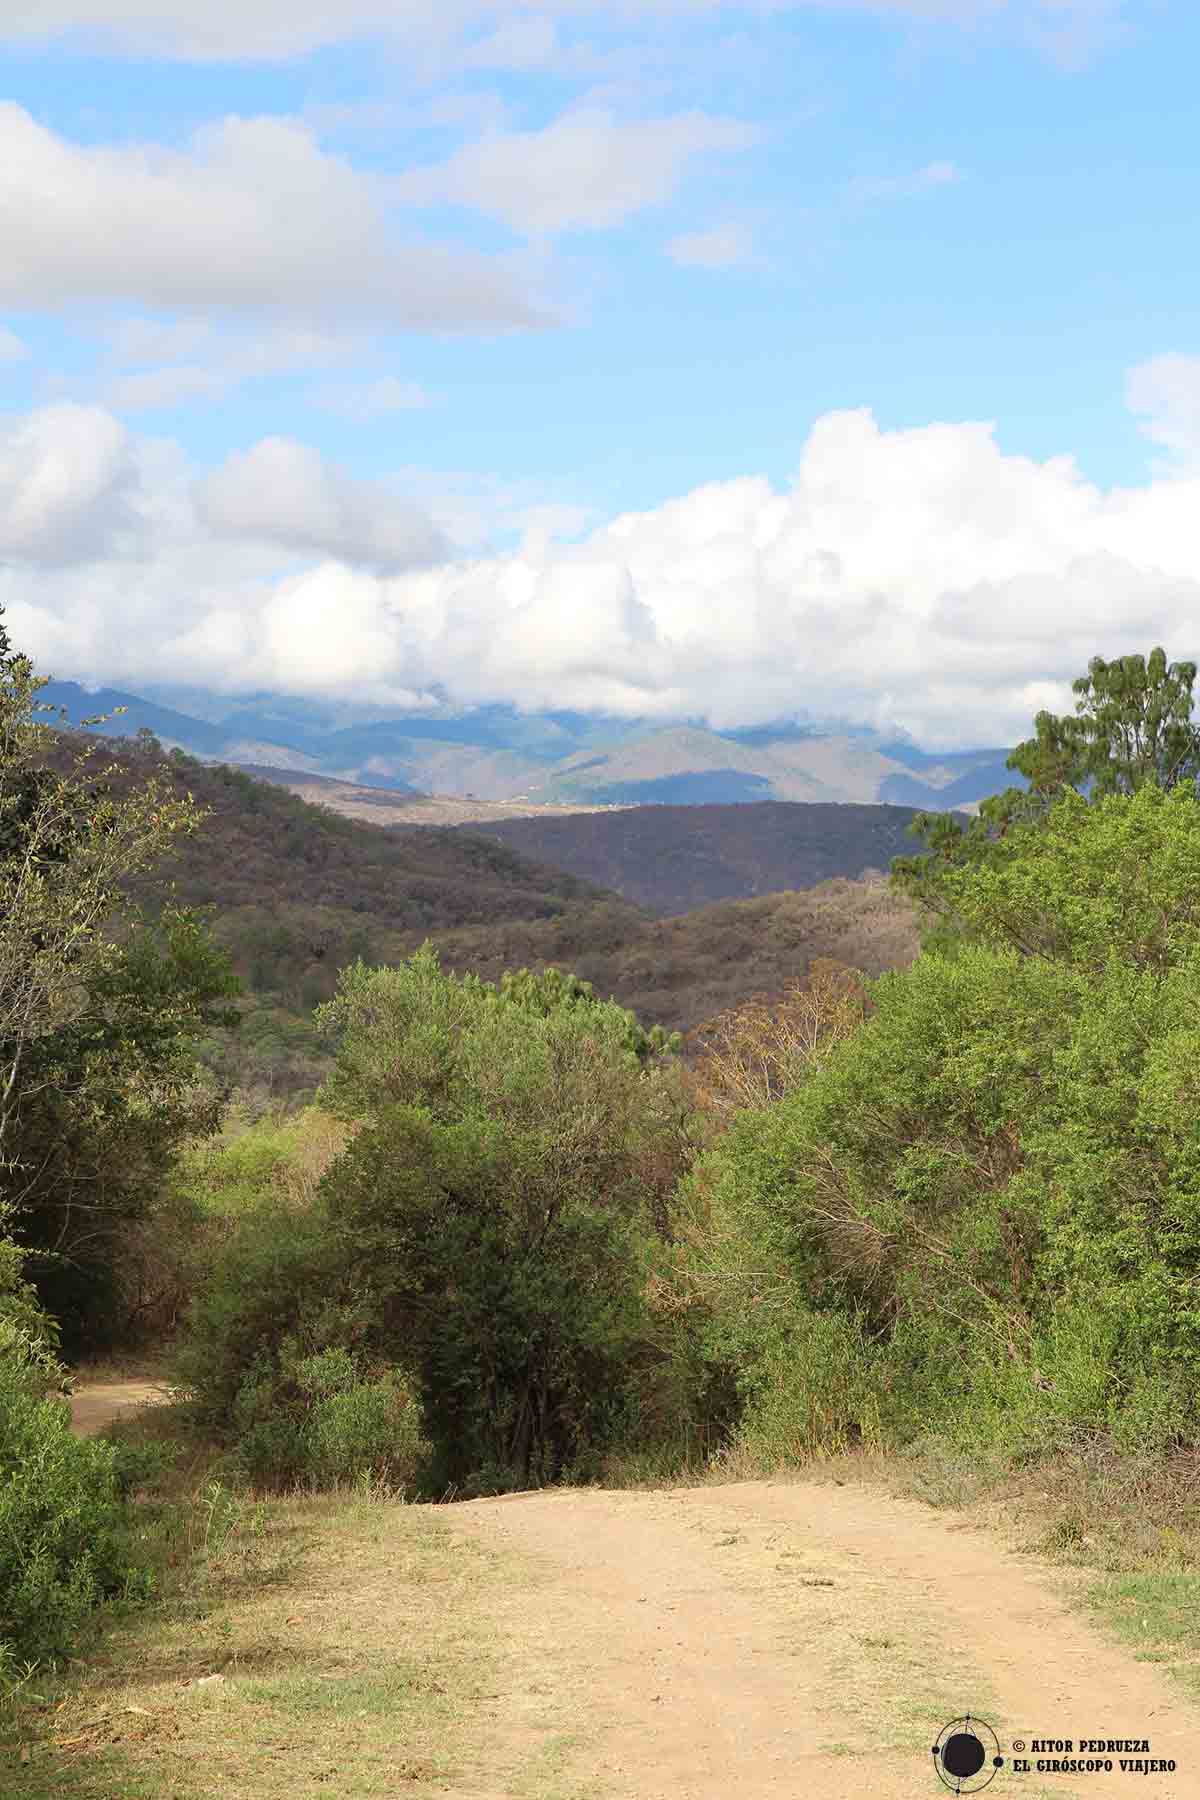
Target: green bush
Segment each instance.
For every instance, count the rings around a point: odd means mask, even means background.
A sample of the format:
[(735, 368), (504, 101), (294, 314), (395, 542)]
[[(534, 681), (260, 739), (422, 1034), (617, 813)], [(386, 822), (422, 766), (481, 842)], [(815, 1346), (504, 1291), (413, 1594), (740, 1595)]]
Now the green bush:
[(419, 1409), (398, 1371), (388, 1370), (376, 1381), (349, 1380), (343, 1388), (323, 1394), (311, 1408), (308, 1430), (308, 1466), (315, 1478), (322, 1483), (369, 1475), (391, 1485), (411, 1485), (423, 1471), (428, 1449), (421, 1432)]
[(7, 1684), (20, 1664), (56, 1662), (77, 1648), (81, 1631), (100, 1606), (112, 1600), (144, 1600), (153, 1590), (154, 1578), (142, 1559), (126, 1497), (139, 1471), (109, 1443), (79, 1439), (71, 1433), (68, 1407), (60, 1400), (46, 1398), (47, 1378), (54, 1366), (11, 1318), (0, 1317), (0, 1687)]
[(358, 1350), (367, 1328), (361, 1297), (356, 1294), (345, 1254), (319, 1205), (299, 1207), (268, 1191), (235, 1215), (212, 1261), (206, 1284), (193, 1302), (171, 1357), (172, 1378), (187, 1394), (186, 1408), (193, 1425), (227, 1448), (230, 1468), (255, 1486), (277, 1490), (304, 1483), (326, 1483), (368, 1474), (397, 1487), (413, 1485), (424, 1453), (417, 1407), (393, 1370), (365, 1362)]
[(710, 1362), (737, 1369), (745, 1447), (790, 1441), (809, 1451), (859, 1437), (899, 1446), (936, 1432), (950, 1445), (1026, 1459), (1095, 1438), (1156, 1449), (1200, 1442), (1200, 937), (1200, 803), (1186, 781), (1167, 794), (1152, 786), (1088, 803), (1069, 793), (1008, 857), (952, 876), (956, 914), (970, 930), (949, 956), (927, 951), (911, 969), (871, 983), (875, 1015), (794, 1093), (762, 1111), (743, 1113), (683, 1186), (680, 1212), (691, 1217), (690, 1277), (709, 1310), (704, 1342)]
[(198, 1427), (220, 1434), (269, 1413), (278, 1391), (292, 1379), (285, 1366), (288, 1355), (307, 1356), (341, 1343), (352, 1344), (358, 1329), (354, 1301), (341, 1278), (343, 1259), (320, 1212), (296, 1210), (277, 1199), (268, 1199), (233, 1222), (213, 1258), (205, 1286), (191, 1303), (170, 1358), (171, 1379), (188, 1393), (188, 1411)]
[(371, 1350), (405, 1371), (419, 1393), (423, 1426), (434, 1449), (428, 1479), (438, 1489), (476, 1492), (593, 1476), (615, 1449), (640, 1434), (672, 1429), (661, 1404), (672, 1386), (668, 1325), (648, 1300), (667, 1196), (693, 1151), (688, 1110), (664, 1034), (643, 1033), (632, 1015), (557, 970), (519, 971), (496, 986), (444, 973), (429, 946), (397, 968), (342, 970), (337, 997), (317, 1017), (337, 1041), (336, 1064), (320, 1095), (336, 1116), (364, 1122), (360, 1131), (321, 1184), (336, 1237), (357, 1274)]
[(440, 1123), (418, 1108), (396, 1106), (360, 1134), (324, 1180), (337, 1237), (361, 1272), (371, 1348), (406, 1369), (419, 1391), (424, 1428), (435, 1450), (430, 1479), (436, 1488), (479, 1492), (586, 1474), (627, 1430), (636, 1404), (637, 1367), (650, 1327), (643, 1297), (645, 1228), (614, 1186), (608, 1206), (546, 1178), (544, 1140), (487, 1119)]

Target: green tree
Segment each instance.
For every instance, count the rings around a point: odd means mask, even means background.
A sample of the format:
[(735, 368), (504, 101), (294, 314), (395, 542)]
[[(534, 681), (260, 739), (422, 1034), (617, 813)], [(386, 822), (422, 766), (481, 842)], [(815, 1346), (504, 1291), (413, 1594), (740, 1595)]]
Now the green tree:
[[(732, 1357), (747, 1398), (748, 1433), (791, 1414), (799, 1442), (881, 1434), (898, 1442), (935, 1429), (962, 1440), (1034, 1451), (1098, 1432), (1145, 1445), (1200, 1441), (1200, 1029), (1200, 800), (1189, 780), (1087, 799), (1069, 788), (1005, 858), (956, 871), (950, 896), (970, 935), (952, 959), (926, 952), (911, 969), (870, 983), (874, 1014), (795, 1092), (769, 1108), (741, 1114), (689, 1183), (695, 1248), (690, 1274), (713, 1308), (712, 1353)], [(841, 1321), (829, 1343), (848, 1371), (833, 1393), (804, 1350), (828, 1316)]]
[(90, 978), (111, 965), (118, 952), (103, 930), (120, 904), (122, 883), (156, 864), (176, 834), (194, 831), (199, 821), (190, 796), (182, 802), (164, 793), (153, 778), (119, 803), (106, 788), (103, 771), (89, 769), (97, 746), (90, 745), (76, 756), (66, 776), (46, 766), (56, 735), (33, 715), (47, 709), (34, 698), (49, 678), (34, 678), (30, 659), (13, 651), (0, 619), (0, 1170), (13, 1168), (12, 1142), (22, 1095), (22, 1072), (34, 1044), (72, 1022)]
[(478, 1116), (443, 1124), (420, 1108), (396, 1106), (359, 1134), (325, 1179), (333, 1228), (358, 1269), (370, 1328), (367, 1346), (392, 1358), (417, 1384), (425, 1433), (435, 1449), (432, 1483), (437, 1490), (527, 1487), (596, 1468), (595, 1458), (630, 1429), (636, 1413), (638, 1365), (651, 1354), (652, 1323), (641, 1290), (650, 1218), (619, 1143), (584, 1143), (565, 1118), (570, 1148), (557, 1154), (544, 1131)]
[(232, 1024), (233, 1015), (216, 1004), (238, 990), (226, 961), (209, 943), (197, 914), (168, 906), (154, 925), (125, 896), (128, 879), (152, 872), (177, 835), (194, 832), (202, 816), (192, 802), (167, 796), (153, 778), (118, 800), (107, 781), (115, 767), (93, 770), (94, 743), (75, 755), (35, 714), (47, 710), (35, 698), (47, 678), (34, 678), (31, 660), (14, 652), (0, 620), (0, 1193), (12, 1238), (27, 1253), (38, 1294), (60, 1318), (64, 1344), (76, 1350), (91, 1331), (113, 1332), (128, 1290), (129, 1227), (149, 1216), (177, 1145), (192, 1132), (214, 1128), (221, 1098), (196, 1077), (195, 1040), (213, 1024)]
[(336, 1066), (318, 1097), (337, 1116), (366, 1123), (323, 1182), (336, 1240), (350, 1247), (378, 1352), (394, 1358), (416, 1382), (441, 1484), (527, 1485), (579, 1469), (626, 1429), (653, 1391), (652, 1371), (664, 1361), (646, 1291), (663, 1200), (692, 1156), (691, 1115), (674, 1061), (646, 1056), (626, 1009), (596, 999), (569, 978), (520, 974), (499, 986), (444, 974), (429, 945), (398, 968), (342, 970), (339, 995), (316, 1015), (338, 1041)]
[(1038, 713), (1033, 736), (1015, 747), (1006, 766), (1026, 777), (1026, 788), (1014, 786), (981, 802), (978, 817), (966, 824), (950, 813), (917, 813), (908, 829), (925, 841), (927, 854), (892, 859), (891, 882), (920, 905), (931, 927), (924, 940), (927, 948), (948, 949), (961, 939), (962, 925), (947, 897), (954, 872), (971, 865), (1002, 866), (1020, 853), (1028, 829), (1042, 826), (1055, 802), (1070, 791), (1097, 800), (1109, 794), (1133, 794), (1149, 784), (1167, 791), (1200, 773), (1200, 728), (1192, 720), (1195, 662), (1169, 663), (1160, 646), (1146, 658), (1134, 654), (1108, 662), (1098, 656), (1091, 660), (1087, 674), (1074, 681), (1075, 717)]
[(239, 1016), (222, 1004), (241, 987), (195, 912), (168, 907), (155, 923), (125, 918), (126, 935), (115, 957), (89, 969), (71, 1021), (31, 1044), (23, 1064), (10, 1190), (13, 1207), (12, 1237), (28, 1252), (28, 1270), (42, 1303), (59, 1321), (64, 1351), (74, 1355), (134, 1337), (139, 1329), (161, 1325), (181, 1300), (173, 1248), (165, 1241), (181, 1229), (174, 1214), (156, 1226), (168, 1176), (184, 1143), (219, 1128), (226, 1093), (199, 1069), (199, 1039), (215, 1025), (233, 1025)]
[[(565, 973), (552, 965), (539, 972), (524, 968), (502, 974), (496, 994), (497, 1002), (518, 1007), (538, 1017), (548, 1017), (566, 1008), (590, 1008), (597, 1005), (593, 984), (572, 973)], [(641, 1064), (665, 1053), (676, 1053), (682, 1046), (682, 1033), (668, 1033), (659, 1025), (646, 1030), (630, 1009), (616, 1008), (625, 1024), (625, 1044)]]

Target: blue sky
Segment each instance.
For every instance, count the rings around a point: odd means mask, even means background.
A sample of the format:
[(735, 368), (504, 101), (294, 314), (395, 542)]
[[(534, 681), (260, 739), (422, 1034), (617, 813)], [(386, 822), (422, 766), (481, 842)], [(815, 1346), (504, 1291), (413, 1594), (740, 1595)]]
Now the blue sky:
[[(6, 251), (0, 294), (0, 601), (57, 675), (132, 682), (164, 669), (214, 685), (365, 692), (406, 705), (437, 681), (467, 698), (754, 720), (787, 701), (809, 708), (832, 687), (839, 708), (939, 741), (999, 741), (1095, 654), (1140, 647), (1154, 628), (1183, 656), (1200, 573), (1186, 530), (1200, 457), (1195, 8), (1170, 0), (832, 0), (832, 4), (487, 6), (476, 0), (44, 0), (1, 28), (0, 218)], [(323, 669), (299, 650), (332, 622), (349, 640)], [(1021, 649), (993, 644), (997, 604), (1018, 625)]]

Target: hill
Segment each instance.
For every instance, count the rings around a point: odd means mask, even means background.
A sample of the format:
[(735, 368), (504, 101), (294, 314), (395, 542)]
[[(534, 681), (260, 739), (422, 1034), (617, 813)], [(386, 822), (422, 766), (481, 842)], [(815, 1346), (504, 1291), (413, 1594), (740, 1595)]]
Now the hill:
[[(179, 795), (189, 791), (210, 813), (195, 837), (179, 842), (161, 866), (161, 882), (129, 886), (153, 913), (169, 880), (177, 903), (211, 908), (211, 927), (247, 987), (240, 1031), (213, 1039), (206, 1057), (225, 1078), (263, 1097), (296, 1095), (316, 1085), (328, 1063), (329, 1047), (312, 1028), (311, 1009), (334, 994), (338, 970), (359, 957), (374, 964), (399, 961), (431, 938), (447, 967), (495, 981), (506, 968), (555, 964), (575, 971), (638, 1012), (645, 1022), (684, 1031), (757, 992), (778, 994), (818, 956), (835, 957), (873, 974), (911, 961), (918, 946), (912, 914), (881, 880), (827, 882), (816, 887), (709, 906), (666, 920), (593, 883), (529, 859), (492, 837), (443, 828), (387, 829), (337, 814), (245, 772), (108, 744), (102, 761), (116, 764), (115, 791), (154, 771)], [(63, 738), (50, 760), (61, 764), (79, 739)]]
[(760, 993), (777, 998), (819, 958), (830, 957), (872, 975), (909, 965), (917, 955), (920, 937), (911, 908), (891, 892), (885, 878), (860, 880), (834, 879), (808, 889), (710, 905), (675, 918), (636, 919), (600, 908), (550, 921), (506, 921), (491, 927), (448, 930), (432, 936), (446, 967), (495, 981), (506, 968), (554, 963), (573, 970), (636, 1012), (643, 1023), (688, 1032), (719, 1012)]
[(615, 892), (658, 916), (680, 915), (713, 903), (811, 887), (837, 877), (857, 878), (872, 870), (885, 872), (896, 855), (912, 853), (916, 846), (907, 829), (915, 815), (913, 807), (767, 801), (754, 804), (642, 806), (561, 816), (496, 819), (464, 828), (502, 843), (539, 864), (555, 867)]
[(1011, 784), (1003, 748), (937, 754), (858, 728), (823, 729), (786, 722), (718, 732), (697, 723), (669, 724), (558, 712), (524, 715), (507, 706), (457, 707), (445, 704), (410, 713), (271, 695), (224, 700), (201, 690), (159, 691), (153, 700), (104, 687), (90, 693), (72, 681), (52, 681), (42, 698), (66, 709), (72, 721), (126, 705), (128, 711), (100, 727), (107, 735), (132, 736), (144, 726), (164, 744), (212, 760), (333, 778), (408, 795), (425, 794), (496, 804), (575, 806), (744, 803), (758, 800), (896, 804), (937, 810), (974, 802)]

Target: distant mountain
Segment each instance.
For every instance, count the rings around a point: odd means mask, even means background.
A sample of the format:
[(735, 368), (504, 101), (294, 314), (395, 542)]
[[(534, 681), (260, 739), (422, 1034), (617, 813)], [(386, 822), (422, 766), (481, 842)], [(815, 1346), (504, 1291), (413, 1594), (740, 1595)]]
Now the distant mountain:
[(132, 737), (143, 727), (151, 729), (167, 746), (177, 744), (197, 755), (218, 755), (228, 738), (221, 728), (134, 695), (107, 687), (90, 691), (73, 682), (51, 679), (36, 695), (36, 703), (66, 708), (69, 718), (64, 722), (52, 714), (38, 715), (44, 723), (55, 728), (75, 726), (82, 719), (104, 714), (113, 715), (116, 708), (123, 706), (129, 710), (122, 716), (110, 716), (106, 722), (93, 728), (98, 733), (112, 737)]
[(887, 805), (769, 802), (757, 804), (647, 806), (553, 818), (525, 817), (471, 824), (458, 829), (497, 840), (522, 857), (608, 889), (660, 917), (674, 917), (716, 903), (814, 887), (837, 877), (858, 879), (872, 870), (886, 873), (894, 856), (915, 853), (920, 846), (907, 829), (915, 814), (912, 808)]
[(718, 733), (697, 722), (669, 725), (564, 712), (522, 714), (507, 705), (466, 708), (443, 704), (417, 713), (267, 694), (222, 699), (199, 689), (155, 688), (149, 698), (103, 687), (92, 694), (74, 682), (51, 681), (42, 697), (66, 708), (71, 721), (123, 705), (129, 710), (98, 728), (113, 736), (131, 736), (145, 726), (165, 744), (211, 760), (306, 773), (406, 795), (425, 794), (526, 807), (746, 804), (761, 801), (888, 804), (938, 810), (971, 805), (1011, 784), (1003, 748), (939, 754), (849, 726), (824, 730), (787, 721)]

